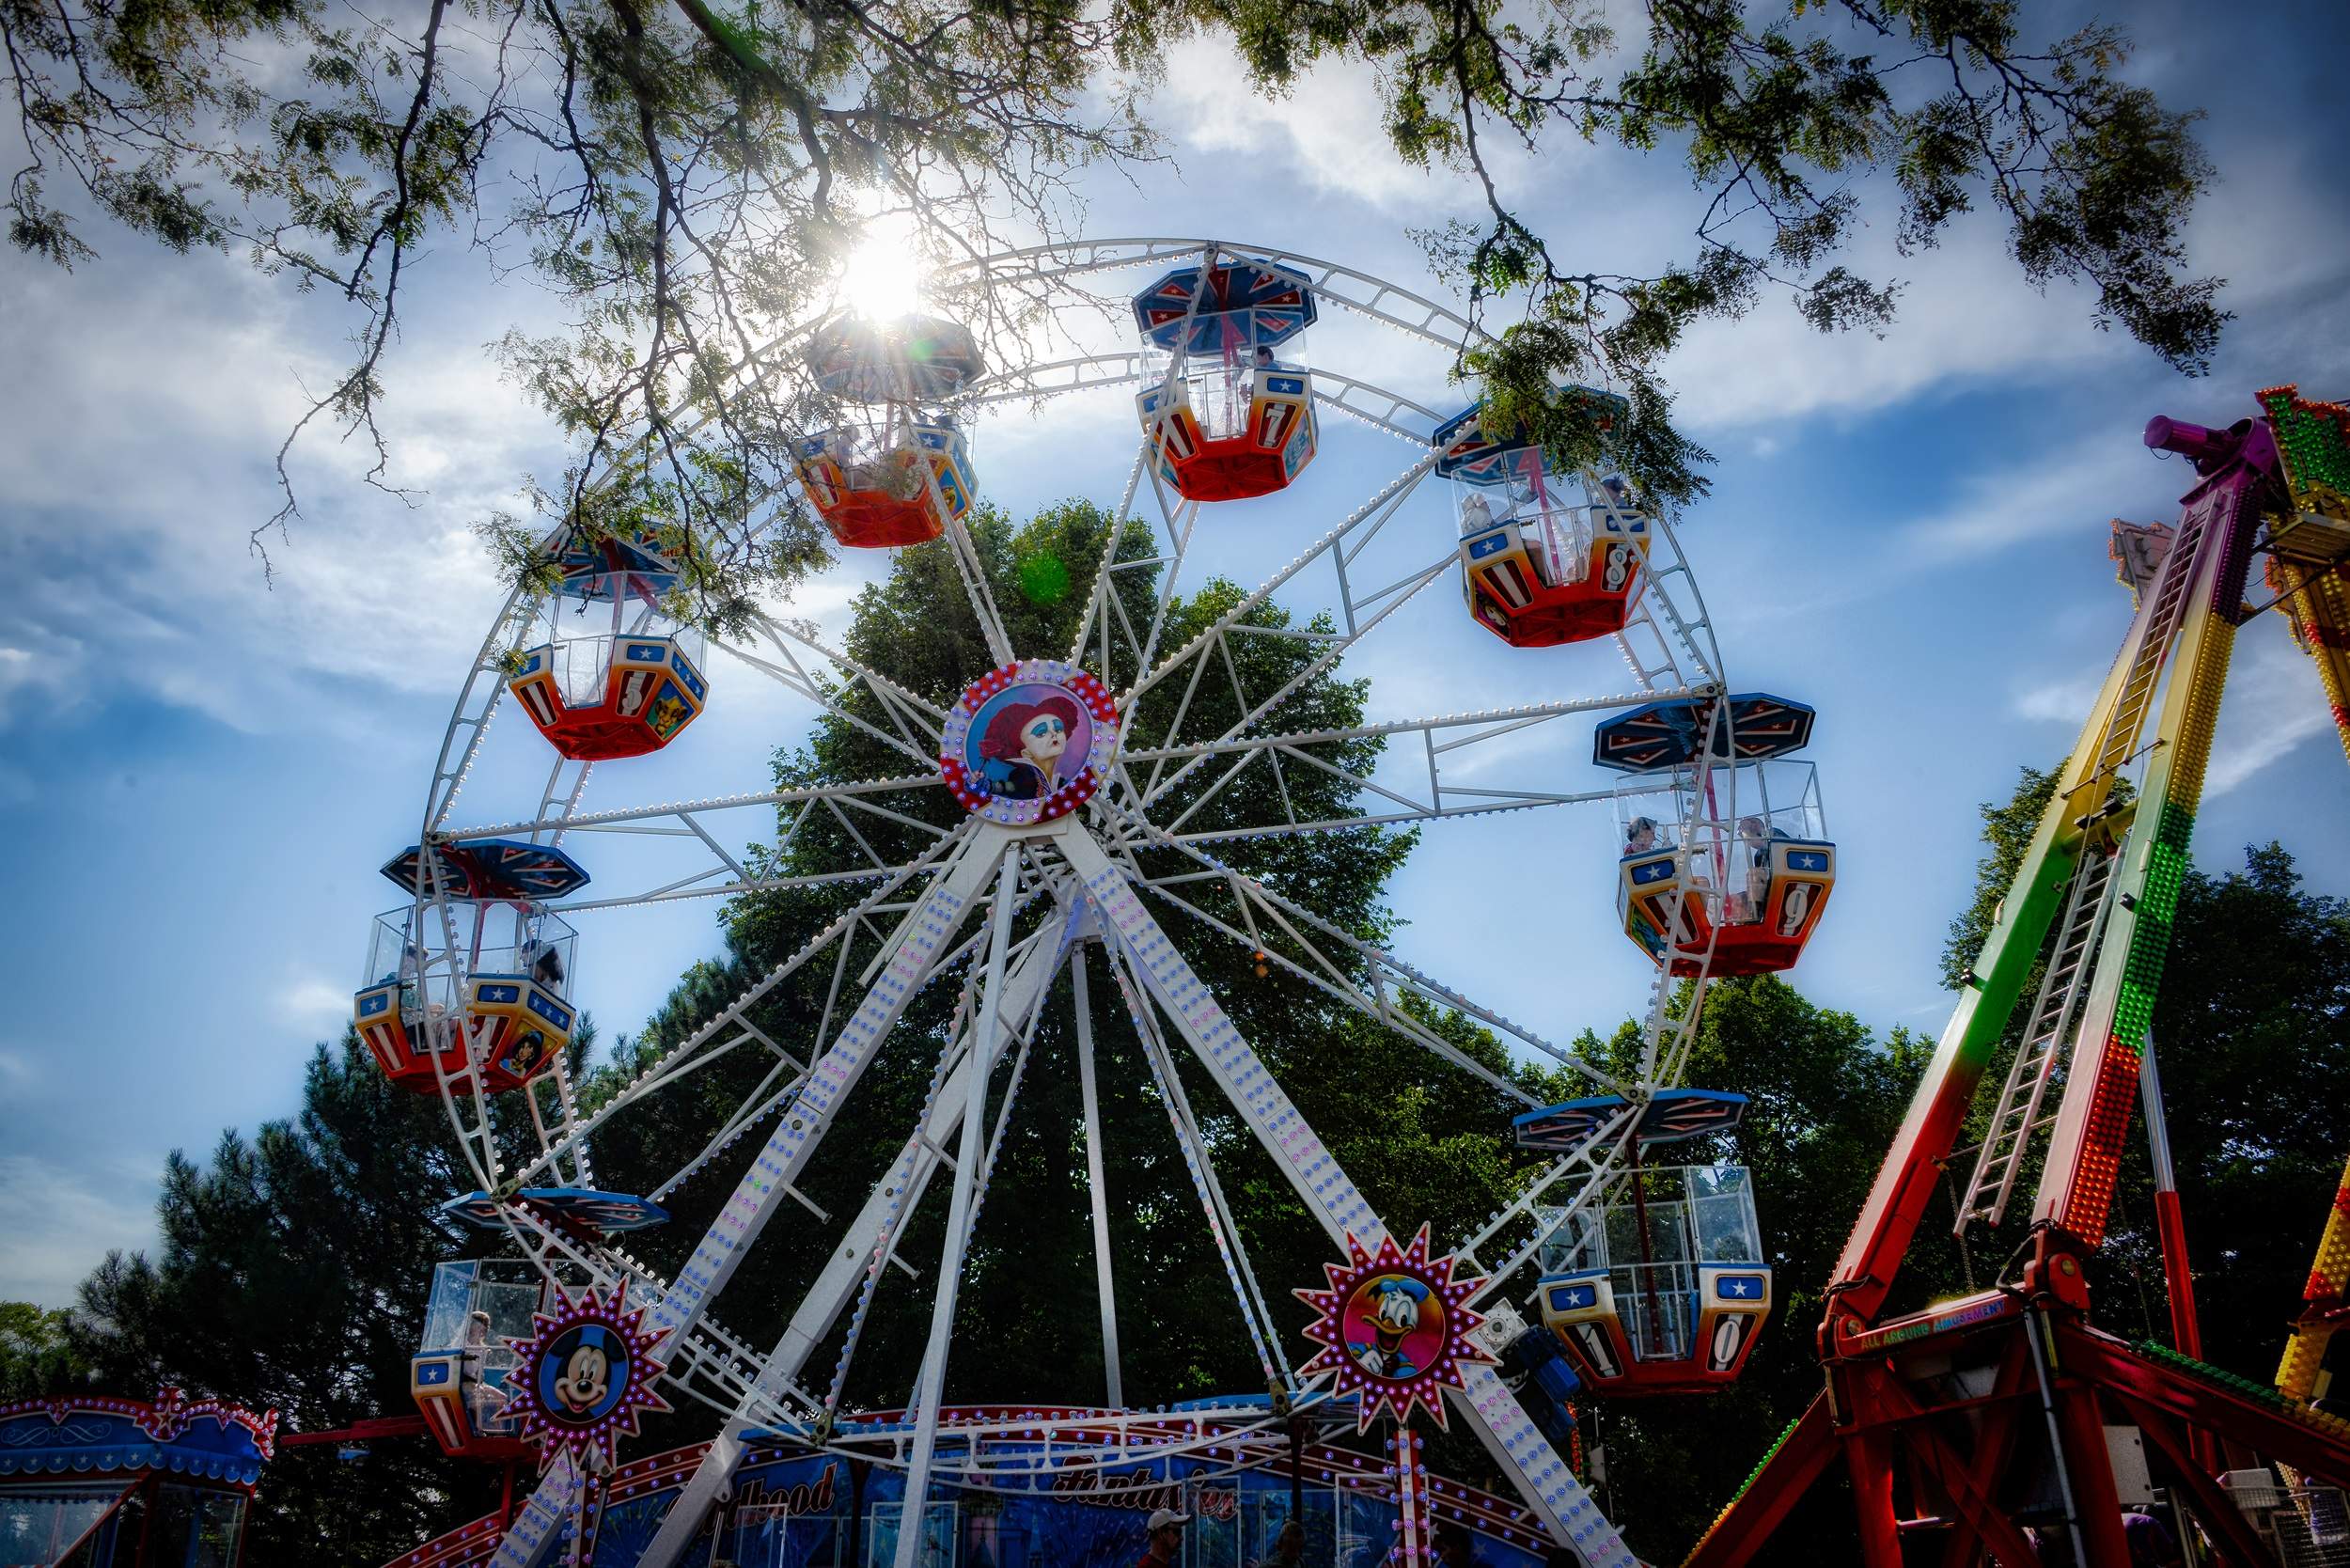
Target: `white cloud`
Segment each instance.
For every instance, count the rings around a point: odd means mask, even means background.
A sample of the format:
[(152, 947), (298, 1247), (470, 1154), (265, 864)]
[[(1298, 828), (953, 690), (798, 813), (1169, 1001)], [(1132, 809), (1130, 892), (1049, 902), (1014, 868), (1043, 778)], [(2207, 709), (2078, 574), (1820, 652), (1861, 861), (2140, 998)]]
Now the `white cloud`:
[(151, 1247), (155, 1239), (151, 1171), (135, 1180), (125, 1173), (119, 1195), (102, 1192), (86, 1176), (66, 1171), (55, 1163), (23, 1155), (0, 1155), (0, 1233), (8, 1239), (0, 1252), (0, 1299), (28, 1300), (47, 1308), (71, 1305), (79, 1280), (111, 1250)]
[(2333, 727), (2311, 665), (2284, 634), (2280, 617), (2266, 614), (2240, 632), (2202, 797), (2213, 801), (2241, 786), (2316, 735), (2332, 733)]
[[(1197, 38), (1168, 51), (1164, 96), (1187, 151), (1244, 154), (1286, 166), (1321, 189), (1337, 191), (1382, 208), (1409, 204), (1421, 210), (1462, 181), (1411, 167), (1394, 156), (1383, 121), (1377, 78), (1371, 69), (1355, 62), (1321, 64), (1288, 94), (1268, 97), (1250, 85), (1227, 43)], [(1186, 171), (1196, 179), (1217, 179), (1219, 159), (1185, 157)]]
[(39, 1075), (38, 1059), (33, 1054), (17, 1047), (0, 1047), (0, 1085), (13, 1093), (24, 1093), (36, 1082)]
[(301, 976), (289, 980), (274, 996), (274, 1009), (280, 1017), (291, 1024), (313, 1026), (335, 1021), (350, 1013), (352, 989), (315, 976)]
[(2017, 718), (2078, 726), (2085, 718), (2101, 687), (2105, 673), (2102, 669), (2029, 685), (2016, 692), (2010, 704)]
[[(353, 680), (408, 692), (446, 682), (493, 620), (502, 590), (471, 525), (500, 503), (546, 434), (478, 352), (454, 352), (436, 337), (405, 349), (386, 415), (400, 461), (393, 482), (440, 487), (414, 507), (364, 487), (371, 448), (315, 426), (290, 458), (310, 515), (270, 547), (271, 581), (246, 537), (278, 504), (269, 458), (300, 411), (301, 381), (316, 386), (335, 372), (323, 337), (276, 290), (224, 257), (142, 265), (136, 257), (66, 277), (18, 262), (0, 317), (17, 372), (0, 384), (0, 418), (17, 438), (0, 451), (0, 486), (20, 524), (0, 534), (0, 565), (19, 585), (23, 615), (0, 658), (0, 721), (16, 722), (125, 686), (249, 732), (332, 715), (320, 689)], [(443, 327), (479, 338), (461, 299)]]
[(2164, 489), (2161, 479), (2177, 476), (2150, 461), (2135, 433), (2099, 425), (2076, 441), (2051, 448), (2032, 458), (1977, 474), (1950, 502), (1896, 528), (1892, 536), (1899, 551), (1923, 566), (1990, 556), (2041, 537), (2097, 535), (2109, 518), (2128, 514), (2131, 503)]

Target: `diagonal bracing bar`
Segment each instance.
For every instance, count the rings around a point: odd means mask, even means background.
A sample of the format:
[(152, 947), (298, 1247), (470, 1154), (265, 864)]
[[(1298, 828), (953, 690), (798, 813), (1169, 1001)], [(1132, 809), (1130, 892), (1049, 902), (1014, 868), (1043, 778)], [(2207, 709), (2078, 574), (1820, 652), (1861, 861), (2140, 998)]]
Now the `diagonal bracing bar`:
[[(655, 1348), (674, 1342), (690, 1329), (728, 1280), (815, 1150), (838, 1109), (952, 937), (972, 901), (994, 876), (1012, 836), (993, 824), (983, 824), (960, 846), (916, 907), (905, 917), (888, 964), (812, 1070), (799, 1098), (782, 1118), (705, 1236), (650, 1315), (650, 1326), (662, 1336)], [(525, 1512), (527, 1517), (544, 1501), (559, 1517), (582, 1482), (576, 1466), (547, 1477)], [(530, 1568), (545, 1546), (543, 1535), (535, 1538), (509, 1529), (494, 1560), (497, 1568)]]

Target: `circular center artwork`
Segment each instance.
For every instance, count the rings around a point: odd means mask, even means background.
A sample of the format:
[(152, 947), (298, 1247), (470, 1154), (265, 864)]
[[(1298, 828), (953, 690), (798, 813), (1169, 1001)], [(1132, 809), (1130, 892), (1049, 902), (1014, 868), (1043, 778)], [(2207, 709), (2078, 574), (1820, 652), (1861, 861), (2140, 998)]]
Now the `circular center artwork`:
[(519, 1363), (505, 1413), (516, 1420), (521, 1435), (540, 1446), (542, 1467), (567, 1448), (609, 1469), (619, 1436), (635, 1433), (639, 1412), (669, 1408), (651, 1387), (665, 1368), (650, 1357), (657, 1334), (642, 1328), (643, 1309), (628, 1309), (621, 1285), (605, 1297), (591, 1288), (576, 1300), (558, 1291), (555, 1311), (534, 1314), (534, 1333), (511, 1342)]
[(1470, 1335), (1485, 1320), (1466, 1301), (1485, 1281), (1454, 1276), (1452, 1256), (1430, 1257), (1428, 1228), (1423, 1225), (1408, 1245), (1400, 1247), (1392, 1236), (1383, 1236), (1375, 1248), (1364, 1246), (1351, 1231), (1346, 1238), (1348, 1260), (1344, 1264), (1324, 1264), (1327, 1288), (1294, 1292), (1316, 1312), (1305, 1334), (1322, 1347), (1299, 1371), (1308, 1377), (1334, 1374), (1338, 1393), (1356, 1397), (1358, 1428), (1366, 1429), (1381, 1409), (1392, 1410), (1401, 1422), (1424, 1404), (1441, 1426), (1446, 1420), (1441, 1390), (1465, 1387), (1465, 1368), (1494, 1363), (1495, 1357)]
[(1399, 1380), (1411, 1378), (1434, 1363), (1446, 1344), (1446, 1306), (1423, 1279), (1408, 1274), (1382, 1273), (1361, 1279), (1347, 1298), (1342, 1315), (1346, 1353), (1360, 1370), (1372, 1376)]
[(631, 1369), (628, 1345), (603, 1323), (575, 1324), (551, 1341), (533, 1370), (540, 1405), (551, 1425), (588, 1428), (608, 1418), (629, 1385)]
[(967, 688), (950, 713), (942, 734), (941, 771), (947, 784), (965, 808), (989, 820), (1023, 826), (1062, 816), (1089, 799), (1099, 787), (1115, 749), (1118, 721), (1115, 706), (1103, 683), (1083, 669), (1061, 661), (1027, 660), (999, 667)]

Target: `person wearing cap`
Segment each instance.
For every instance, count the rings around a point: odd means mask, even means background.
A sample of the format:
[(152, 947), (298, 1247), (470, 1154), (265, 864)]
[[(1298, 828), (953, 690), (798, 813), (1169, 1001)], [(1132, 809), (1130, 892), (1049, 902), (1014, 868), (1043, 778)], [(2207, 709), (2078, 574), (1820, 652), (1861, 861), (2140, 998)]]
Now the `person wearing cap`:
[(1162, 1507), (1150, 1515), (1146, 1526), (1147, 1546), (1136, 1568), (1170, 1568), (1180, 1558), (1183, 1528), (1189, 1521), (1190, 1515)]

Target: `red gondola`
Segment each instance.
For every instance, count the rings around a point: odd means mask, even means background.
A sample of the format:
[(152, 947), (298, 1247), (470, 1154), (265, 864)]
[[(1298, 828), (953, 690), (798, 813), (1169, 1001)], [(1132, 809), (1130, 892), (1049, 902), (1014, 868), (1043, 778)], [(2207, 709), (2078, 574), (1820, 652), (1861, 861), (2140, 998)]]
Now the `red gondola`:
[(805, 495), (839, 544), (859, 548), (885, 548), (919, 543), (941, 536), (947, 524), (966, 516), (973, 502), (973, 475), (967, 440), (955, 415), (937, 407), (964, 391), (985, 368), (975, 341), (967, 329), (938, 318), (909, 316), (885, 324), (844, 316), (813, 334), (806, 357), (821, 389), (839, 400), (840, 417), (831, 428), (801, 440), (797, 466)]
[(1143, 389), (1136, 400), (1142, 429), (1154, 443), (1160, 474), (1183, 497), (1204, 502), (1251, 498), (1283, 489), (1313, 459), (1319, 442), (1311, 374), (1303, 362), (1300, 335), (1317, 315), (1313, 292), (1305, 275), (1269, 261), (1244, 259), (1174, 270), (1135, 297), (1134, 310), (1143, 345)]
[(1612, 635), (1622, 630), (1641, 595), (1652, 534), (1649, 518), (1620, 478), (1574, 475), (1548, 469), (1541, 447), (1524, 437), (1498, 438), (1482, 428), (1480, 401), (1438, 429), (1436, 472), (1456, 484), (1464, 598), (1477, 621), (1514, 647), (1546, 647)]
[(609, 760), (644, 755), (666, 745), (699, 714), (707, 700), (700, 634), (668, 616), (663, 603), (677, 582), (678, 567), (650, 538), (630, 541), (584, 540), (566, 551), (558, 588), (550, 598), (542, 641), (514, 654), (508, 690), (560, 755), (581, 760)]

